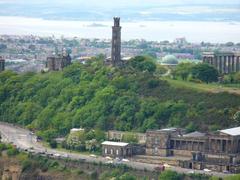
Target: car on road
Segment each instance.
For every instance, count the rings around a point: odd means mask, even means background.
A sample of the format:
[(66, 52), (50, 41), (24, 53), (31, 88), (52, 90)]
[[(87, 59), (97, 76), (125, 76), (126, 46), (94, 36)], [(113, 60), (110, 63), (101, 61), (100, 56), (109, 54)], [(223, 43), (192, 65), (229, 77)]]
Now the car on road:
[(196, 172), (193, 170), (189, 171), (186, 173), (190, 174), (194, 174)]
[(28, 151), (29, 153), (33, 153), (36, 152), (32, 149), (29, 149)]
[(224, 170), (223, 173), (226, 174), (230, 174), (232, 173), (226, 170)]
[(61, 155), (57, 153), (53, 154), (53, 156), (59, 158)]
[(208, 172), (213, 172), (210, 170), (205, 168), (204, 170), (203, 168), (203, 171)]
[(79, 161), (83, 163), (84, 162), (87, 160), (85, 159), (80, 158)]
[(61, 157), (64, 158), (69, 158), (69, 155), (67, 154), (62, 154)]
[(109, 161), (107, 161), (106, 164), (113, 164), (113, 161), (111, 160)]
[(44, 155), (45, 153), (45, 151), (39, 151), (38, 154)]
[(47, 153), (48, 156), (52, 157), (53, 155), (53, 153)]
[(129, 160), (127, 159), (122, 159), (122, 162), (129, 162)]
[(104, 157), (108, 160), (112, 160), (112, 158), (108, 156)]
[(117, 161), (121, 161), (121, 159), (117, 157), (114, 159)]
[(97, 158), (97, 156), (93, 154), (91, 154), (90, 157), (95, 158)]

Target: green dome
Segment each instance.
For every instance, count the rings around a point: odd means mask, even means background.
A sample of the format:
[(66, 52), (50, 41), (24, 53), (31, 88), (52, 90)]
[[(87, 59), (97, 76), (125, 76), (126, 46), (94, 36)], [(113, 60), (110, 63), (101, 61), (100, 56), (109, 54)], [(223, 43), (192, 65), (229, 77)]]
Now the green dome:
[(162, 58), (162, 63), (167, 64), (178, 64), (178, 62), (177, 58), (173, 55), (166, 55), (166, 56)]

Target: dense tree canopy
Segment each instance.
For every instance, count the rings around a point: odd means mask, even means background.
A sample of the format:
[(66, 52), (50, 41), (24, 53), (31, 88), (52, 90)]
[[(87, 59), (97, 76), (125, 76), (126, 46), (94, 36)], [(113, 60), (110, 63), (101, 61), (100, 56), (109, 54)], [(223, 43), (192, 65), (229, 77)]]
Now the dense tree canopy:
[(174, 78), (179, 77), (183, 80), (187, 80), (190, 77), (196, 80), (199, 80), (206, 83), (215, 82), (218, 80), (218, 74), (219, 76), (217, 69), (214, 68), (214, 67), (207, 64), (202, 64), (184, 63), (180, 63), (172, 73), (172, 76), (173, 74)]
[(207, 83), (214, 82), (216, 82), (218, 79), (218, 73), (217, 69), (214, 68), (214, 67), (204, 63), (205, 64), (198, 64), (192, 68), (192, 73), (193, 77)]
[(190, 90), (177, 88), (173, 87), (165, 81), (156, 76), (156, 64), (150, 59), (140, 56), (133, 59), (122, 68), (116, 68), (105, 66), (102, 59), (98, 58), (85, 64), (75, 63), (62, 71), (39, 74), (35, 73), (16, 74), (10, 71), (5, 71), (0, 74), (0, 120), (20, 124), (28, 127), (37, 130), (39, 134), (48, 140), (59, 135), (64, 135), (68, 134), (70, 129), (76, 127), (82, 127), (86, 129), (92, 129), (90, 128), (105, 130), (114, 129), (118, 130), (143, 132), (149, 129), (153, 129), (162, 128), (167, 126), (188, 127), (189, 130), (206, 130), (217, 129), (229, 126), (239, 125), (239, 121), (232, 118), (239, 110), (240, 97), (236, 95), (231, 95), (226, 93), (212, 94)]

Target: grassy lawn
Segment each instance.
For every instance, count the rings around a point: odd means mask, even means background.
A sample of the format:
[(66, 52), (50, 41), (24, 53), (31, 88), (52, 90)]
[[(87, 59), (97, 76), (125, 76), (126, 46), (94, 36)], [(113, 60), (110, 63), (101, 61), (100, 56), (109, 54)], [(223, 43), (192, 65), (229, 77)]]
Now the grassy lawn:
[(171, 86), (178, 88), (186, 88), (198, 91), (205, 91), (215, 93), (226, 92), (235, 94), (239, 94), (240, 96), (240, 85), (232, 85), (232, 87), (231, 88), (229, 84), (228, 87), (225, 85), (215, 83), (207, 84), (196, 83), (192, 82), (179, 80), (175, 80), (168, 78), (164, 78), (164, 80), (167, 80), (169, 82)]
[(73, 153), (85, 155), (89, 155), (93, 154), (99, 156), (102, 154), (99, 152), (95, 152), (83, 151), (79, 152), (81, 151), (71, 150), (65, 149), (59, 146), (58, 146), (57, 150), (68, 153)]
[[(101, 155), (101, 152), (96, 152), (82, 151), (81, 152), (79, 151), (66, 149), (61, 147), (62, 146), (58, 144), (57, 148), (55, 149), (58, 150), (62, 152), (69, 153), (73, 153), (85, 155), (89, 155), (93, 154), (99, 156)], [(49, 148), (51, 148), (47, 142), (43, 141), (41, 143), (44, 147)]]

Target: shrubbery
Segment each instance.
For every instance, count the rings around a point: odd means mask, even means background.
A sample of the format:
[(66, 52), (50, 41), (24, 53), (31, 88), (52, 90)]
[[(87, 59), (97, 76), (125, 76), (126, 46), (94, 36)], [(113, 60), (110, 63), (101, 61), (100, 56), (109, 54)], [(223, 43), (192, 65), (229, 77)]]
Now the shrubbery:
[[(192, 130), (207, 130), (217, 124), (220, 128), (225, 128), (231, 126), (239, 125), (239, 121), (232, 118), (239, 109), (240, 96), (225, 93), (213, 94), (172, 87), (168, 82), (162, 80), (155, 74), (156, 66), (152, 60), (145, 57), (137, 57), (121, 68), (113, 68), (103, 65), (102, 59), (97, 59), (85, 64), (75, 63), (62, 71), (39, 74), (34, 73), (16, 74), (10, 71), (0, 72), (0, 113), (0, 118), (12, 123), (17, 123), (28, 127), (33, 130), (37, 130), (37, 135), (42, 137), (49, 142), (55, 137), (67, 135), (71, 128), (77, 128), (81, 127), (87, 130), (92, 129), (101, 129), (102, 131), (113, 129), (127, 131), (139, 131), (143, 132), (149, 129), (153, 129), (162, 128), (167, 126), (186, 127)], [(100, 143), (99, 134), (92, 139), (96, 139)], [(189, 122), (194, 122), (194, 127), (190, 127)], [(79, 145), (80, 150), (86, 146)], [(225, 107), (230, 111), (224, 111)]]
[(203, 82), (207, 83), (214, 82), (218, 81), (218, 74), (219, 76), (217, 69), (214, 68), (214, 67), (207, 64), (202, 64), (184, 63), (180, 63), (172, 73), (173, 76), (175, 77), (179, 77), (183, 80), (187, 80), (189, 78), (193, 81), (199, 82)]
[(7, 155), (10, 156), (14, 156), (20, 153), (19, 152), (15, 147), (11, 147), (7, 149)]

